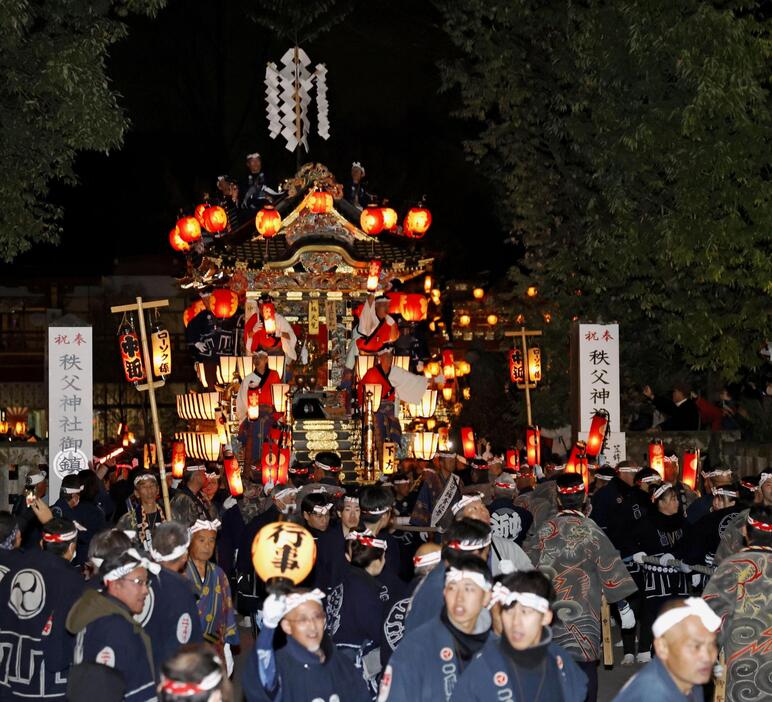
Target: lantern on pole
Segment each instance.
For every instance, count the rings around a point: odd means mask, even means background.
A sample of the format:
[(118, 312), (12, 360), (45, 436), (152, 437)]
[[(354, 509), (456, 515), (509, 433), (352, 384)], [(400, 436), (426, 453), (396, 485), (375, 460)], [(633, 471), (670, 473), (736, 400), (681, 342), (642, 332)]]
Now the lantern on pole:
[(600, 410), (595, 412), (590, 427), (585, 452), (588, 458), (595, 459), (602, 452), (609, 424), (609, 413), (605, 410)]
[(160, 323), (157, 322), (151, 335), (153, 370), (155, 376), (164, 378), (172, 373), (172, 366), (170, 336), (168, 331), (162, 327)]
[(266, 302), (261, 305), (261, 313), (263, 324), (266, 334), (273, 335), (276, 333), (276, 325), (275, 308), (274, 303)]
[(438, 434), (430, 431), (418, 431), (413, 434), (412, 450), (415, 458), (421, 460), (429, 461), (433, 459), (437, 450), (439, 438)]
[(658, 472), (660, 477), (664, 478), (664, 446), (662, 440), (657, 438), (652, 440), (649, 444), (649, 467)]
[(509, 366), (510, 380), (514, 383), (521, 384), (525, 384), (525, 368), (524, 368), (522, 351), (519, 349), (514, 349), (509, 352)]
[(249, 388), (247, 392), (247, 415), (250, 420), (254, 421), (258, 419), (259, 417), (260, 392), (259, 388)]
[(180, 479), (184, 476), (186, 457), (184, 442), (179, 440), (174, 440), (171, 445), (171, 452), (172, 474), (173, 478)]
[(461, 439), (463, 456), (468, 459), (476, 457), (476, 445), (474, 433), (472, 427), (461, 427)]
[(686, 450), (683, 455), (683, 469), (682, 482), (692, 489), (696, 489), (697, 476), (699, 471), (700, 457), (700, 452), (699, 448), (694, 447)]
[(141, 354), (140, 342), (132, 321), (125, 317), (119, 331), (119, 346), (123, 368), (127, 381), (136, 384), (144, 380), (146, 376)]
[(360, 216), (360, 225), (362, 230), (368, 235), (375, 236), (381, 232), (384, 228), (384, 220), (382, 210), (377, 206), (371, 204), (364, 208)]
[(506, 470), (513, 472), (519, 472), (520, 468), (520, 458), (519, 451), (515, 449), (510, 449), (506, 451), (505, 458), (505, 462)]
[(316, 543), (310, 532), (300, 525), (293, 522), (285, 521), (268, 524), (261, 529), (254, 539), (251, 548), (251, 558), (256, 573), (270, 590), (278, 585), (298, 585), (306, 579), (312, 570), (316, 557)]
[(542, 380), (542, 374), (541, 353), (539, 348), (535, 347), (530, 347), (528, 350), (528, 370), (529, 382), (536, 383)]
[(431, 275), (426, 275), (424, 279), (424, 290), (425, 294), (429, 295), (433, 287), (433, 280)]
[(376, 291), (378, 287), (382, 265), (380, 260), (374, 259), (369, 262), (366, 288), (368, 292), (372, 293)]
[(530, 467), (537, 465), (541, 465), (540, 444), (540, 429), (536, 426), (527, 427), (526, 434), (526, 448), (527, 462)]
[(229, 451), (223, 455), (223, 466), (227, 482), (231, 496), (236, 497), (241, 496), (244, 491), (240, 467), (237, 458)]
[(455, 367), (453, 351), (447, 349), (442, 351), (442, 372), (446, 382), (454, 381), (455, 377)]
[(275, 485), (282, 484), (286, 484), (288, 477), (288, 473), (290, 454), (290, 447), (280, 447), (277, 443), (264, 443), (262, 448), (261, 465), (263, 486), (272, 481)]
[(280, 213), (271, 205), (265, 205), (257, 214), (255, 218), (255, 226), (259, 234), (266, 239), (270, 238), (276, 235), (281, 228), (282, 220)]

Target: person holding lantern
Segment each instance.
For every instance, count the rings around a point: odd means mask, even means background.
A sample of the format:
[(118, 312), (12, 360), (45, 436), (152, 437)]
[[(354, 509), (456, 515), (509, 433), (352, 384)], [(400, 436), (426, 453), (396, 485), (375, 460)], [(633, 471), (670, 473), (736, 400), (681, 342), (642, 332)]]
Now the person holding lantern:
[(197, 520), (190, 528), (190, 541), (185, 575), (192, 582), (197, 596), (199, 618), (205, 641), (210, 642), (227, 663), (229, 675), (233, 667), (233, 657), (230, 650), (232, 646), (238, 646), (240, 641), (236, 622), (229, 581), (223, 570), (210, 561), (214, 553), (218, 529), (220, 525), (220, 521)]
[(248, 298), (245, 305), (244, 344), (245, 352), (254, 354), (260, 351), (268, 353), (282, 353), (291, 361), (295, 361), (297, 357), (296, 349), (297, 339), (295, 332), (285, 317), (276, 311), (273, 299), (269, 295), (263, 294), (258, 302)]
[(131, 530), (136, 532), (138, 541), (144, 550), (149, 550), (152, 545), (152, 535), (155, 528), (165, 521), (164, 512), (158, 501), (159, 495), (159, 484), (155, 473), (141, 469), (135, 469), (133, 477), (134, 493), (127, 501), (127, 512), (118, 520), (117, 528), (123, 530)]
[(236, 410), (238, 421), (241, 422), (238, 438), (242, 445), (248, 446), (251, 440), (251, 453), (245, 459), (248, 466), (260, 465), (263, 445), (268, 440), (269, 432), (275, 422), (275, 417), (271, 387), (282, 382), (277, 373), (268, 366), (268, 354), (264, 351), (258, 351), (254, 356), (253, 371), (243, 380), (237, 396), (237, 406)]
[[(308, 702), (315, 699), (349, 702), (371, 702), (371, 696), (362, 676), (353, 663), (335, 647), (325, 629), (325, 611), (322, 603), (325, 596), (319, 589), (310, 590), (295, 588), (288, 594), (272, 594), (266, 599), (262, 612), (263, 626), (258, 637), (255, 648), (247, 657), (242, 682), (242, 688), (247, 702)], [(280, 625), (287, 639), (286, 645), (277, 651), (273, 643), (275, 632)]]
[[(559, 512), (539, 529), (534, 560), (536, 567), (561, 585), (557, 593), (559, 598), (555, 606), (555, 613), (561, 621), (554, 627), (554, 641), (569, 652), (588, 677), (588, 702), (595, 702), (597, 697), (598, 673), (597, 669), (601, 655), (601, 624), (600, 619), (602, 594), (611, 605), (638, 591), (637, 587), (624, 565), (618, 552), (599, 526), (585, 515), (588, 506), (582, 475), (572, 472), (554, 478)], [(622, 613), (622, 626), (628, 628), (634, 626), (635, 620), (632, 610), (627, 606)]]

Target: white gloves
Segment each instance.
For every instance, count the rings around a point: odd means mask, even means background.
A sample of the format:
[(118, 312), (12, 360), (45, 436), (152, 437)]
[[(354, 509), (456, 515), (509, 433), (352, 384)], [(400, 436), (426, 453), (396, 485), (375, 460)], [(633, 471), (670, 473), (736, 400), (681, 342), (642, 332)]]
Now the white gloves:
[(644, 558), (647, 554), (645, 552), (641, 551), (634, 554), (632, 558), (635, 563), (642, 564)]
[(619, 611), (621, 622), (621, 629), (631, 629), (635, 627), (636, 621), (634, 613), (629, 605), (625, 600), (624, 604), (620, 603)]
[(286, 612), (286, 597), (270, 594), (264, 602), (262, 613), (264, 626), (272, 629), (276, 628)]
[(664, 553), (660, 558), (660, 565), (664, 566), (668, 566), (672, 561), (676, 560), (674, 555), (671, 553)]
[(701, 574), (699, 573), (693, 573), (691, 577), (691, 583), (693, 588), (699, 588), (701, 584), (702, 578)]

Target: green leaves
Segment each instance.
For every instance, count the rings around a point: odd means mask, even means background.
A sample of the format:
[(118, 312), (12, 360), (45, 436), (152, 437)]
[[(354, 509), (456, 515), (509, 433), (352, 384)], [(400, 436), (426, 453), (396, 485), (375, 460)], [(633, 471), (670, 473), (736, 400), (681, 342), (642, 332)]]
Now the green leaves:
[(0, 197), (4, 204), (0, 216), (0, 257), (8, 262), (37, 243), (57, 241), (62, 211), (48, 201), (50, 186), (56, 182), (75, 183), (73, 164), (78, 152), (84, 150), (108, 151), (120, 146), (128, 123), (109, 84), (105, 63), (109, 47), (126, 36), (126, 26), (116, 18), (131, 11), (153, 15), (165, 4), (165, 0), (134, 0), (93, 2), (78, 0), (50, 3), (0, 0), (0, 24), (6, 31), (0, 33), (0, 123), (2, 127), (0, 146)]

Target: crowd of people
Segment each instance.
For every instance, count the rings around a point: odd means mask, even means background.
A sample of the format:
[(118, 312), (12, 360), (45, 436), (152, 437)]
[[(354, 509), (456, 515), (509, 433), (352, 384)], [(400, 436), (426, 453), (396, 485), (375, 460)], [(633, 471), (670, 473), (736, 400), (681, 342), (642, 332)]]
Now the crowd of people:
[[(219, 464), (188, 465), (181, 483), (170, 482), (171, 519), (160, 502), (160, 475), (136, 465), (102, 465), (62, 479), (59, 496), (48, 508), (46, 471), (31, 469), (13, 513), (0, 513), (0, 601), (9, 603), (0, 609), (0, 699), (140, 700), (232, 700), (235, 660), (244, 658), (237, 681), (248, 702), (468, 700), (596, 701), (603, 650), (602, 613), (607, 605), (622, 635), (622, 666), (645, 663), (614, 700), (698, 701), (715, 677), (726, 685), (727, 701), (770, 700), (769, 633), (772, 628), (772, 470), (740, 478), (729, 468), (714, 467), (702, 474), (699, 494), (676, 479), (629, 461), (595, 470), (591, 485), (557, 464), (510, 473), (499, 456), (467, 461), (452, 453), (441, 453), (432, 461), (402, 460), (399, 471), (371, 485), (342, 483), (340, 455), (321, 451), (309, 465), (292, 465), (287, 485), (262, 485), (258, 475), (244, 475), (244, 496), (230, 498)], [(315, 540), (316, 559), (311, 573), (294, 587), (266, 585), (255, 573), (251, 545), (262, 527), (281, 520), (301, 524)], [(719, 650), (723, 651), (723, 672), (715, 673)]]

